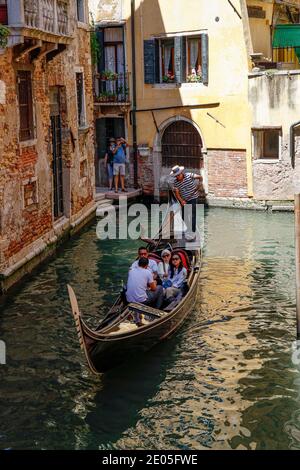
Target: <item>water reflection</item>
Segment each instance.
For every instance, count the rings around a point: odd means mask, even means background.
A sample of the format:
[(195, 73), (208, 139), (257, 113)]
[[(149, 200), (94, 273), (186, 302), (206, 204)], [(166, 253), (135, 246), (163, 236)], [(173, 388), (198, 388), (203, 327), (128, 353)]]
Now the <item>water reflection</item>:
[(95, 227), (90, 228), (72, 242), (1, 306), (0, 337), (7, 343), (8, 365), (1, 368), (0, 435), (0, 448), (88, 449), (189, 449), (216, 448), (283, 449), (300, 447), (300, 369), (291, 362), (291, 344), (295, 337), (295, 320), (293, 218), (291, 214), (271, 214), (213, 209), (206, 214), (206, 249), (198, 297), (195, 309), (181, 331), (172, 339), (102, 377), (95, 378), (89, 374), (79, 348), (67, 298), (66, 283), (72, 283), (78, 296), (81, 308), (91, 324), (95, 324), (105, 313), (126, 275), (128, 263), (135, 255), (139, 242), (99, 242), (95, 236)]

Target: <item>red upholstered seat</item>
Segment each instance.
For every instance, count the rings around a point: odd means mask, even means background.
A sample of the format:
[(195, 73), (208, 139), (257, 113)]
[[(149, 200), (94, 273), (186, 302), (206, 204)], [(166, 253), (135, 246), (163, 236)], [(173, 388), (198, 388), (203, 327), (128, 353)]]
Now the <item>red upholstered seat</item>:
[(154, 253), (149, 253), (149, 254), (148, 258), (157, 262), (158, 263), (162, 261), (161, 257), (158, 254)]
[(188, 256), (184, 249), (176, 249), (171, 253), (174, 254), (176, 253), (181, 259), (183, 265), (187, 270), (189, 272), (191, 267), (190, 265), (190, 261)]

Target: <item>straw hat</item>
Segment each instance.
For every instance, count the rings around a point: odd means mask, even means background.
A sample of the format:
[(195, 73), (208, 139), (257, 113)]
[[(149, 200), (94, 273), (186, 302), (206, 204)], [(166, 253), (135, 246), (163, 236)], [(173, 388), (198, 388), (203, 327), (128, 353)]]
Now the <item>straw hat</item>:
[(175, 177), (178, 176), (183, 173), (185, 168), (183, 167), (185, 166), (181, 166), (177, 165), (173, 167), (171, 172), (170, 175), (171, 176)]

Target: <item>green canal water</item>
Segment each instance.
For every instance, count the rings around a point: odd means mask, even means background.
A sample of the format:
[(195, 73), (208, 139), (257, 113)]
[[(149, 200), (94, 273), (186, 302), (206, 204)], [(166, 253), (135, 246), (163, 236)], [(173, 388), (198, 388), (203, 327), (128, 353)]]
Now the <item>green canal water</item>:
[(206, 239), (203, 267), (196, 307), (183, 327), (174, 337), (150, 351), (99, 378), (90, 376), (79, 348), (66, 291), (66, 284), (70, 283), (77, 293), (80, 305), (92, 325), (102, 318), (126, 275), (129, 260), (133, 258), (139, 243), (130, 241), (103, 242), (96, 239), (95, 226), (88, 227), (78, 238), (71, 240), (58, 255), (0, 305), (0, 339), (7, 343), (7, 366), (0, 366), (0, 449), (223, 449), (238, 448), (261, 449), (300, 449), (300, 366), (294, 365), (292, 359), (292, 343), (295, 338), (295, 312), (293, 215), (214, 209), (206, 213), (205, 225)]

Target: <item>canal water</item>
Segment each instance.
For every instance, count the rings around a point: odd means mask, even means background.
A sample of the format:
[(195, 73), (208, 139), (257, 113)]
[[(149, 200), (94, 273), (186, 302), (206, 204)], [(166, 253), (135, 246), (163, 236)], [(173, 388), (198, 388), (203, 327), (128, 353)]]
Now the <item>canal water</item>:
[(89, 373), (79, 347), (67, 297), (66, 284), (70, 283), (77, 293), (81, 309), (92, 326), (102, 318), (126, 276), (129, 260), (134, 258), (139, 243), (135, 241), (98, 241), (95, 234), (95, 226), (88, 227), (78, 238), (71, 240), (59, 254), (1, 304), (0, 337), (7, 345), (7, 366), (0, 366), (0, 449), (300, 449), (300, 366), (292, 362), (292, 343), (295, 339), (295, 292), (293, 215), (219, 209), (206, 212), (205, 225), (206, 238), (203, 267), (196, 307), (178, 334), (146, 354), (132, 359), (121, 367), (97, 379)]

